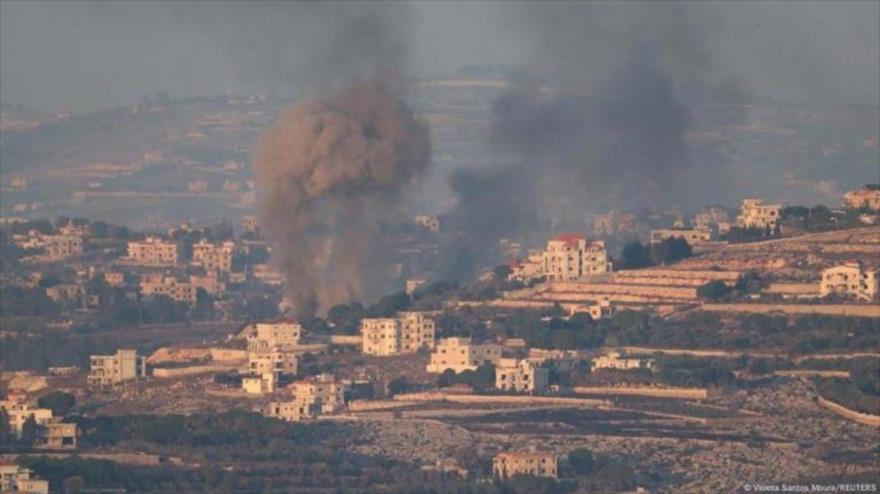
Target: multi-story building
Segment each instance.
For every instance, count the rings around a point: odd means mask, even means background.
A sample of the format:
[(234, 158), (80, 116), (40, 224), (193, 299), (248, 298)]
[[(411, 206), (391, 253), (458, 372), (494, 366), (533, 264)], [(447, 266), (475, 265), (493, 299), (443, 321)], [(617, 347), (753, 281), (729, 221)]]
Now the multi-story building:
[(178, 243), (166, 241), (158, 237), (149, 237), (143, 241), (133, 241), (128, 243), (128, 257), (133, 261), (141, 264), (148, 265), (169, 266), (178, 264), (179, 258), (179, 247)]
[(0, 492), (5, 493), (34, 494), (49, 494), (49, 481), (40, 479), (33, 478), (33, 472), (29, 469), (20, 466), (16, 464), (0, 464)]
[(584, 236), (577, 234), (562, 234), (548, 241), (546, 248), (542, 251), (532, 252), (527, 260), (513, 264), (509, 278), (524, 281), (543, 277), (550, 281), (575, 281), (587, 276), (606, 273), (612, 271), (612, 264), (609, 259), (603, 241), (587, 241)]
[(470, 338), (454, 337), (440, 340), (435, 350), (431, 355), (429, 364), (427, 366), (427, 372), (434, 373), (442, 373), (449, 368), (458, 373), (468, 370), (476, 370), (479, 366), (489, 363), (496, 364), (502, 357), (503, 346), (492, 344), (473, 344)]
[(591, 371), (601, 369), (631, 370), (636, 369), (652, 369), (654, 361), (652, 359), (630, 358), (622, 357), (620, 353), (616, 352), (610, 352), (608, 354), (594, 358), (591, 363)]
[(493, 459), (493, 469), (494, 477), (501, 480), (507, 479), (515, 475), (531, 475), (541, 477), (557, 478), (558, 472), (558, 463), (557, 458), (554, 454), (532, 451), (518, 451), (516, 452), (506, 452), (498, 453)]
[(119, 287), (125, 285), (125, 273), (118, 271), (109, 271), (102, 273), (105, 280), (110, 286)]
[(272, 266), (268, 264), (253, 264), (251, 267), (251, 275), (253, 278), (270, 285), (280, 285), (283, 283), (284, 279), (283, 275), (276, 269)]
[(87, 380), (90, 386), (114, 385), (137, 379), (146, 376), (146, 362), (144, 357), (138, 356), (136, 350), (126, 350), (120, 349), (113, 355), (91, 355), (90, 360), (90, 373)]
[(281, 374), (293, 375), (297, 374), (298, 368), (298, 362), (297, 355), (292, 352), (277, 350), (271, 350), (267, 351), (258, 351), (248, 352), (248, 373), (259, 374), (273, 373), (277, 376)]
[(747, 228), (774, 229), (777, 225), (782, 208), (782, 204), (764, 204), (762, 199), (754, 198), (748, 198), (742, 200), (741, 212), (737, 219), (737, 223), (741, 226)]
[(512, 358), (503, 358), (498, 361), (495, 369), (496, 375), (496, 388), (505, 391), (524, 392), (532, 394), (540, 394), (546, 392), (549, 385), (549, 373), (548, 369), (542, 368), (528, 360), (523, 360)]
[(77, 445), (78, 426), (74, 423), (65, 423), (54, 420), (40, 428), (38, 440), (39, 440), (39, 447), (53, 450), (66, 449), (75, 449)]
[(538, 366), (552, 364), (558, 371), (574, 371), (580, 368), (584, 359), (580, 351), (572, 350), (543, 349), (537, 348), (529, 348), (528, 353), (527, 360)]
[(6, 411), (10, 429), (17, 438), (21, 438), (24, 431), (24, 426), (28, 419), (32, 417), (38, 426), (37, 447), (52, 449), (76, 449), (77, 426), (73, 423), (61, 423), (59, 417), (54, 417), (51, 409), (39, 408), (30, 408), (24, 401), (12, 400), (0, 401), (0, 407)]
[(435, 324), (433, 320), (420, 312), (402, 312), (397, 314), (397, 318), (366, 318), (361, 321), (362, 349), (363, 353), (372, 355), (385, 356), (416, 352), (422, 348), (433, 349), (435, 341)]
[(854, 297), (860, 300), (872, 301), (880, 290), (880, 277), (878, 277), (878, 270), (866, 268), (861, 262), (853, 261), (823, 270), (820, 285), (820, 296), (826, 296), (832, 294), (837, 294)]
[(653, 244), (659, 243), (672, 238), (681, 238), (687, 241), (691, 245), (696, 245), (702, 243), (711, 241), (713, 238), (712, 230), (708, 227), (696, 227), (691, 229), (683, 228), (677, 228), (655, 229), (651, 230), (651, 235), (650, 242)]
[(80, 284), (70, 284), (64, 283), (51, 286), (46, 288), (46, 295), (55, 302), (68, 301), (80, 301), (84, 300), (86, 293), (85, 286)]
[(585, 276), (610, 272), (612, 267), (606, 252), (604, 242), (600, 241), (588, 242), (583, 236), (576, 234), (562, 234), (549, 241), (544, 252), (544, 276), (551, 281), (575, 281)]
[(844, 194), (843, 198), (843, 202), (846, 207), (857, 209), (864, 207), (874, 210), (880, 210), (880, 185), (867, 185), (864, 189), (849, 191)]
[(333, 413), (345, 407), (346, 401), (346, 394), (350, 386), (345, 382), (337, 379), (333, 376), (328, 374), (323, 374), (294, 382), (290, 387), (295, 402), (311, 407), (309, 410), (314, 410), (320, 413)]
[(416, 224), (422, 226), (430, 231), (435, 233), (440, 231), (440, 219), (435, 215), (420, 214), (415, 216), (415, 220), (414, 220)]
[(84, 250), (82, 237), (74, 235), (51, 235), (49, 236), (44, 236), (44, 241), (46, 257), (51, 260), (59, 260), (69, 257), (82, 255)]
[(233, 258), (236, 249), (234, 241), (226, 241), (219, 244), (211, 243), (203, 239), (193, 245), (192, 264), (203, 267), (207, 273), (220, 273), (227, 274), (231, 271)]
[(272, 350), (291, 351), (298, 347), (302, 332), (302, 326), (294, 321), (284, 320), (280, 320), (272, 322), (267, 322), (255, 323), (247, 326), (242, 332), (246, 337), (248, 351), (253, 352), (268, 351)]
[(139, 284), (142, 297), (145, 296), (165, 295), (178, 302), (184, 302), (194, 306), (197, 300), (197, 288), (188, 282), (181, 282), (175, 276), (153, 275), (144, 275), (141, 279)]
[(199, 275), (191, 274), (189, 277), (189, 284), (193, 286), (197, 290), (200, 288), (210, 295), (218, 295), (223, 293), (226, 289), (226, 283), (218, 278), (215, 274)]

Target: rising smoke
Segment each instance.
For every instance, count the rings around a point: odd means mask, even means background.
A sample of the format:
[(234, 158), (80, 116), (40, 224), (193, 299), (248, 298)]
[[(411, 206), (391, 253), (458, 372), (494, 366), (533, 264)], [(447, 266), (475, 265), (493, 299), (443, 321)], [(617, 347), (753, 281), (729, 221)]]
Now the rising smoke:
[[(531, 71), (544, 76), (545, 82), (532, 88), (518, 88), (498, 98), (491, 107), (491, 143), (514, 152), (515, 157), (484, 178), (483, 188), (491, 192), (487, 198), (470, 193), (470, 184), (452, 177), (451, 186), (458, 200), (450, 218), (474, 244), (472, 252), (492, 252), (499, 237), (486, 234), (483, 224), (494, 223), (494, 232), (515, 236), (522, 225), (538, 225), (547, 230), (586, 224), (593, 213), (614, 209), (639, 210), (681, 205), (682, 196), (696, 202), (713, 193), (710, 187), (698, 186), (705, 162), (696, 163), (687, 138), (693, 119), (682, 93), (682, 81), (701, 94), (723, 86), (741, 89), (741, 84), (713, 65), (714, 36), (721, 28), (719, 20), (696, 5), (681, 3), (523, 3), (513, 10), (513, 20), (533, 42)], [(458, 255), (458, 262), (446, 268), (447, 277), (473, 276), (472, 267), (486, 261)], [(485, 212), (477, 223), (462, 216), (476, 209)], [(528, 207), (510, 207), (511, 200), (529, 200)]]
[(285, 111), (274, 126), (264, 131), (259, 143), (254, 164), (257, 179), (263, 193), (260, 211), (261, 224), (275, 242), (273, 256), (285, 276), (287, 296), (298, 316), (308, 315), (333, 304), (371, 297), (383, 273), (383, 254), (378, 247), (376, 220), (394, 209), (399, 188), (418, 175), (429, 164), (430, 142), (426, 127), (415, 120), (410, 110), (397, 99), (386, 83), (372, 80), (318, 99), (302, 101)]

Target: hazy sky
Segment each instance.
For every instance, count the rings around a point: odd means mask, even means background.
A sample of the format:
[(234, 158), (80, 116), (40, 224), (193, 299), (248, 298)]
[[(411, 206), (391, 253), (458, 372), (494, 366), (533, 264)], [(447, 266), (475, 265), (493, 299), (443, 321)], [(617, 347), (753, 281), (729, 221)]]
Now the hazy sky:
[[(5, 1), (0, 2), (0, 100), (44, 110), (88, 111), (138, 102), (142, 95), (165, 91), (173, 95), (187, 95), (282, 90), (282, 80), (261, 77), (241, 58), (288, 57), (293, 61), (311, 59), (297, 55), (310, 49), (310, 38), (322, 23), (296, 15), (297, 6), (282, 2), (243, 6), (231, 17), (205, 15), (213, 5), (204, 0), (181, 16), (172, 3)], [(714, 65), (745, 81), (754, 93), (796, 100), (879, 103), (880, 87), (880, 1), (847, 2), (686, 2), (668, 7), (701, 8), (700, 19), (712, 33)], [(443, 76), (469, 64), (529, 64), (542, 57), (542, 39), (534, 36), (513, 2), (468, 2), (438, 1), (390, 4), (396, 9), (406, 10), (408, 49), (408, 75), (415, 77)], [(290, 38), (270, 54), (259, 53), (263, 43), (241, 50), (236, 44), (252, 42), (261, 35), (261, 21), (274, 24), (275, 34), (284, 31), (284, 22), (291, 21)], [(640, 6), (634, 2), (608, 4), (609, 17), (595, 20), (607, 24), (613, 34), (618, 17)], [(541, 4), (535, 8), (552, 10), (562, 20), (585, 3)], [(628, 33), (621, 32), (609, 37), (601, 37), (591, 49), (601, 55), (604, 43), (616, 43)], [(293, 66), (298, 73), (311, 70), (310, 64), (297, 62)], [(252, 8), (265, 17), (245, 15)], [(322, 40), (334, 33), (318, 33)]]

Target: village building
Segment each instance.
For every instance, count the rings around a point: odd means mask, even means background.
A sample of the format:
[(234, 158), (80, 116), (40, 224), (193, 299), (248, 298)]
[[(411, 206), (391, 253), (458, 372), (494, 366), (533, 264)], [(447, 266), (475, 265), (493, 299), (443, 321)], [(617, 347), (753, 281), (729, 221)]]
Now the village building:
[(317, 418), (318, 411), (313, 403), (307, 403), (294, 400), (290, 401), (273, 401), (268, 403), (262, 410), (264, 416), (290, 422), (299, 422), (305, 420)]
[(50, 260), (59, 260), (74, 256), (81, 256), (84, 252), (83, 240), (81, 236), (73, 235), (52, 235), (43, 237), (46, 257)]
[(5, 464), (0, 464), (0, 492), (4, 493), (35, 494), (49, 494), (49, 481), (40, 479), (33, 478), (33, 471), (15, 464)]
[(302, 334), (302, 327), (299, 323), (289, 320), (276, 320), (278, 321), (256, 323), (248, 325), (242, 330), (241, 335), (247, 340), (247, 348), (249, 352), (255, 352), (275, 350), (290, 351), (297, 348)]
[(50, 409), (38, 408), (30, 408), (26, 403), (14, 400), (5, 400), (0, 402), (0, 408), (6, 409), (10, 429), (15, 436), (20, 438), (22, 434), (25, 422), (32, 416), (38, 425), (43, 425), (47, 424), (53, 420), (53, 414)]
[(113, 355), (91, 355), (90, 360), (90, 372), (87, 381), (90, 386), (96, 386), (115, 385), (141, 378), (146, 376), (146, 362), (144, 357), (138, 356), (136, 350), (126, 350), (120, 349)]
[(125, 286), (125, 273), (118, 271), (108, 271), (103, 273), (104, 280), (111, 286), (116, 287)]
[(76, 301), (81, 304), (84, 299), (86, 294), (85, 286), (81, 284), (70, 284), (64, 283), (45, 288), (46, 296), (54, 302), (71, 301)]
[(247, 372), (254, 374), (261, 374), (272, 373), (279, 377), (280, 374), (293, 375), (297, 374), (298, 368), (298, 362), (297, 355), (292, 352), (277, 350), (269, 350), (267, 351), (256, 351), (248, 352), (248, 363)]
[(457, 373), (467, 370), (476, 370), (479, 366), (489, 363), (496, 364), (502, 357), (503, 346), (492, 344), (473, 344), (470, 338), (458, 337), (441, 339), (435, 350), (430, 357), (430, 361), (427, 367), (427, 372), (434, 373), (442, 373), (449, 368)]
[(742, 200), (741, 212), (737, 219), (738, 225), (745, 228), (774, 229), (777, 225), (782, 208), (782, 204), (764, 204), (762, 199), (754, 198), (748, 198)]
[(245, 232), (256, 233), (260, 232), (260, 228), (257, 217), (254, 215), (247, 215), (242, 218), (242, 227)]
[(585, 359), (579, 351), (572, 350), (529, 348), (527, 356), (527, 360), (537, 366), (550, 364), (558, 370), (563, 372), (574, 371), (580, 368), (582, 363)]
[(174, 242), (166, 241), (158, 237), (153, 236), (141, 241), (134, 241), (128, 242), (128, 258), (134, 262), (145, 265), (166, 266), (172, 266), (177, 264), (179, 260), (179, 245)]
[(651, 230), (650, 244), (654, 244), (675, 238), (680, 238), (686, 240), (691, 245), (695, 245), (713, 240), (713, 231), (708, 227), (697, 227), (693, 228), (678, 228), (656, 229)]
[(195, 305), (197, 298), (197, 288), (188, 282), (181, 282), (174, 276), (167, 276), (158, 274), (152, 275), (144, 275), (141, 279), (139, 284), (141, 293), (144, 297), (160, 295), (167, 296), (173, 300), (186, 303), (191, 305)]
[(843, 197), (843, 202), (846, 207), (857, 209), (865, 207), (874, 210), (880, 210), (880, 185), (871, 184), (862, 189), (850, 191), (846, 192)]
[(498, 453), (493, 459), (493, 471), (494, 477), (500, 480), (504, 480), (516, 475), (530, 475), (541, 477), (557, 478), (558, 474), (558, 461), (555, 455), (548, 453), (529, 451), (517, 451), (515, 452), (506, 452)]
[(282, 284), (284, 279), (281, 273), (271, 265), (267, 264), (254, 264), (250, 266), (250, 273), (253, 278), (258, 280), (263, 283), (274, 286)]
[(226, 288), (226, 283), (218, 278), (215, 274), (199, 275), (193, 274), (189, 276), (189, 283), (196, 291), (200, 288), (204, 290), (207, 294), (214, 295), (219, 295), (225, 292)]
[(654, 363), (653, 359), (632, 358), (622, 357), (619, 352), (612, 352), (595, 358), (591, 362), (591, 371), (595, 371), (601, 369), (629, 370), (640, 369), (652, 369)]
[(345, 407), (346, 401), (346, 395), (349, 389), (349, 385), (329, 374), (322, 374), (294, 382), (290, 386), (291, 391), (295, 402), (309, 406), (319, 413), (333, 413)]
[(880, 278), (876, 269), (866, 268), (861, 262), (853, 261), (823, 270), (820, 285), (820, 296), (826, 296), (832, 294), (836, 294), (853, 297), (865, 301), (872, 301), (880, 291), (878, 285)]
[(549, 373), (548, 369), (542, 368), (527, 359), (503, 358), (497, 362), (495, 371), (496, 375), (496, 388), (505, 391), (523, 392), (533, 394), (540, 394), (546, 392), (549, 385)]
[(42, 448), (55, 450), (66, 449), (75, 449), (77, 445), (78, 426), (74, 423), (63, 423), (56, 419), (40, 427), (39, 435), (39, 447)]
[(276, 374), (272, 372), (255, 375), (249, 375), (242, 377), (241, 381), (242, 389), (245, 393), (250, 394), (262, 395), (275, 392), (277, 384)]
[(584, 236), (577, 234), (562, 234), (548, 241), (545, 250), (531, 253), (525, 261), (515, 263), (510, 266), (512, 270), (509, 279), (524, 281), (544, 277), (548, 281), (576, 281), (588, 276), (611, 272), (612, 266), (606, 251), (604, 241), (587, 241)]
[(233, 258), (236, 248), (235, 243), (231, 241), (227, 241), (217, 244), (211, 243), (204, 239), (193, 245), (192, 264), (203, 267), (207, 273), (216, 273), (227, 274), (231, 271)]
[(388, 356), (415, 352), (422, 348), (434, 348), (435, 322), (423, 313), (411, 311), (398, 313), (396, 318), (364, 318), (361, 322), (362, 350), (364, 354), (383, 356)]

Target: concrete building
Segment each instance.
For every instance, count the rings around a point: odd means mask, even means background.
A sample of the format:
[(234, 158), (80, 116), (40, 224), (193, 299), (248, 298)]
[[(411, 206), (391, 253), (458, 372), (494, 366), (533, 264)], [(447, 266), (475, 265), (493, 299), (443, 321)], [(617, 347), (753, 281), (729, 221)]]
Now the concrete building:
[(849, 191), (844, 194), (843, 198), (843, 202), (846, 207), (857, 209), (864, 207), (874, 210), (880, 210), (880, 185), (869, 185), (864, 188), (865, 189)]
[(549, 241), (544, 252), (544, 274), (549, 281), (575, 281), (585, 276), (596, 274), (608, 273), (612, 270), (612, 266), (607, 255), (604, 242), (600, 241), (588, 242), (583, 236), (576, 234), (562, 234)]
[(407, 295), (412, 295), (417, 289), (425, 284), (427, 280), (420, 278), (410, 279), (406, 280), (405, 289)]
[(46, 296), (55, 302), (69, 301), (77, 301), (81, 303), (84, 300), (86, 293), (85, 287), (80, 284), (58, 284), (47, 288), (45, 288)]
[(0, 492), (4, 493), (31, 494), (49, 494), (49, 482), (45, 480), (33, 478), (33, 472), (29, 469), (20, 466), (16, 464), (5, 464), (0, 464)]
[(275, 286), (283, 284), (284, 279), (281, 273), (271, 265), (265, 264), (255, 264), (250, 266), (251, 276), (263, 283)]
[(254, 215), (247, 215), (242, 218), (242, 227), (245, 232), (255, 233), (259, 233), (260, 229), (257, 217)]
[(611, 272), (612, 266), (606, 251), (604, 241), (587, 241), (584, 236), (577, 234), (562, 234), (548, 241), (545, 250), (531, 252), (526, 260), (511, 264), (511, 272), (509, 279), (527, 282), (533, 279), (544, 277), (548, 281), (576, 281), (587, 276)]
[(146, 362), (144, 357), (138, 356), (136, 350), (126, 350), (120, 349), (113, 355), (91, 355), (90, 360), (90, 372), (87, 381), (90, 386), (116, 385), (146, 376)]
[(212, 243), (204, 239), (193, 245), (192, 265), (203, 267), (207, 273), (217, 273), (228, 274), (232, 268), (232, 262), (236, 248), (235, 243), (231, 241), (227, 241), (217, 244)]
[(610, 352), (608, 354), (594, 358), (591, 363), (591, 371), (602, 369), (630, 370), (637, 369), (652, 369), (654, 363), (653, 359), (630, 358), (622, 357), (620, 353), (616, 352)]
[(84, 252), (83, 240), (81, 236), (72, 235), (52, 235), (48, 236), (44, 236), (45, 252), (47, 258), (51, 260), (59, 260), (74, 256), (81, 256)]
[(293, 400), (291, 401), (273, 401), (268, 403), (262, 410), (264, 416), (290, 422), (299, 422), (305, 420), (316, 418), (319, 412), (314, 404)]
[(345, 382), (337, 379), (329, 374), (323, 374), (294, 382), (290, 387), (295, 402), (311, 407), (318, 413), (333, 413), (345, 407), (346, 401), (346, 394), (350, 386)]
[(687, 241), (691, 245), (695, 245), (713, 240), (713, 231), (708, 227), (697, 227), (693, 228), (678, 228), (656, 229), (651, 230), (651, 234), (650, 243), (654, 244), (659, 243), (672, 238), (681, 238)]
[(496, 364), (502, 357), (503, 346), (492, 344), (473, 344), (470, 338), (455, 337), (440, 340), (435, 350), (431, 355), (429, 364), (427, 366), (427, 372), (434, 373), (442, 373), (447, 369), (452, 369), (457, 374), (466, 370), (474, 370), (487, 363)]
[(166, 241), (158, 237), (149, 237), (145, 240), (128, 242), (128, 258), (137, 263), (146, 265), (165, 266), (172, 266), (177, 264), (179, 260), (179, 247), (177, 243)]
[(247, 326), (242, 332), (247, 342), (247, 348), (249, 352), (257, 352), (274, 350), (287, 351), (295, 350), (298, 346), (302, 333), (302, 326), (298, 323), (288, 320), (277, 320), (279, 321), (255, 323)]
[(573, 350), (542, 349), (538, 348), (529, 348), (527, 358), (527, 360), (537, 366), (551, 364), (557, 369), (561, 371), (574, 371), (581, 367), (582, 362), (585, 360), (583, 356), (579, 351)]
[(826, 296), (832, 294), (836, 294), (853, 297), (865, 301), (872, 301), (880, 291), (880, 278), (876, 269), (866, 268), (861, 262), (852, 261), (844, 264), (823, 270), (820, 285), (820, 296)]
[(294, 375), (298, 373), (298, 362), (297, 355), (292, 352), (277, 350), (270, 350), (266, 351), (258, 351), (248, 352), (248, 363), (247, 372), (254, 374), (260, 374), (273, 373), (277, 376), (281, 374)]
[(191, 305), (195, 305), (197, 298), (197, 288), (188, 282), (182, 282), (173, 276), (160, 275), (144, 275), (141, 279), (139, 284), (141, 295), (145, 297), (159, 295), (164, 295), (178, 302), (184, 302)]
[(435, 233), (440, 231), (440, 220), (436, 215), (432, 215), (420, 214), (421, 215), (416, 215), (414, 220), (416, 224), (422, 226), (428, 230)]
[(504, 358), (498, 360), (495, 370), (496, 374), (496, 388), (505, 391), (523, 392), (531, 394), (541, 394), (546, 392), (549, 385), (549, 371), (526, 359)]
[(741, 212), (737, 219), (738, 225), (745, 228), (774, 229), (777, 225), (782, 208), (782, 204), (764, 204), (762, 199), (754, 198), (748, 198), (742, 200)]
[(47, 449), (57, 450), (66, 449), (76, 449), (77, 445), (78, 426), (74, 423), (65, 423), (57, 421), (52, 421), (41, 427), (39, 435), (39, 447)]
[(276, 375), (272, 372), (261, 374), (244, 376), (241, 381), (242, 389), (248, 394), (262, 395), (275, 392), (277, 383)]
[(506, 452), (498, 453), (493, 459), (493, 471), (494, 477), (500, 480), (504, 480), (518, 474), (544, 477), (557, 478), (558, 474), (558, 461), (555, 455), (548, 453), (529, 451), (519, 451), (515, 452)]
[(103, 276), (106, 282), (111, 286), (116, 287), (120, 287), (125, 285), (125, 275), (123, 272), (115, 271), (108, 271), (103, 273)]
[(435, 322), (423, 313), (417, 312), (402, 312), (397, 314), (397, 318), (366, 318), (361, 321), (362, 349), (364, 354), (383, 356), (395, 355), (415, 352), (422, 348), (433, 349), (435, 342)]

